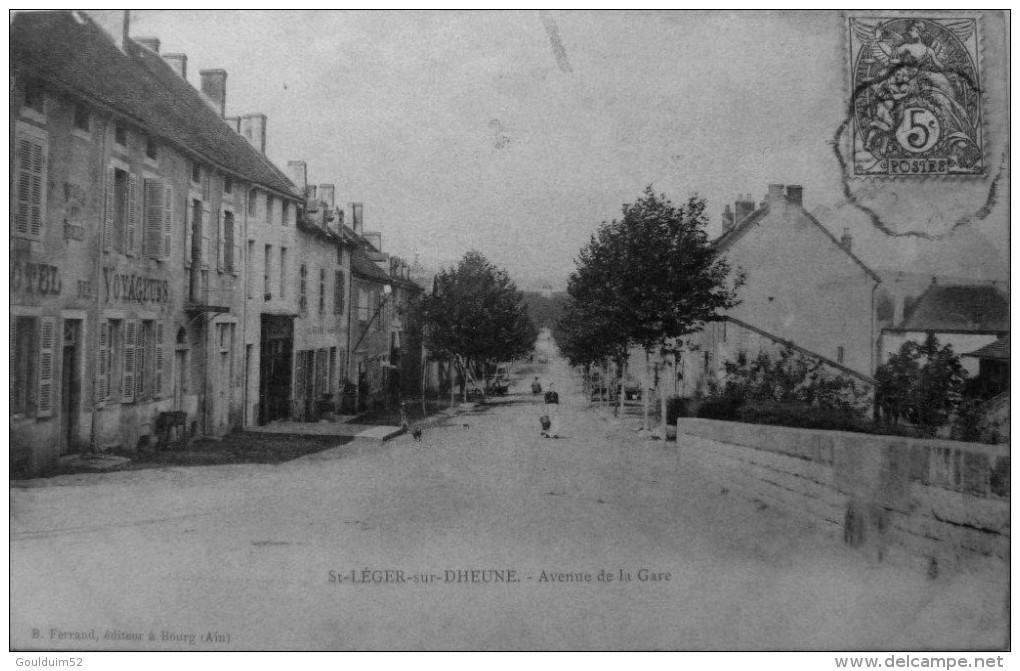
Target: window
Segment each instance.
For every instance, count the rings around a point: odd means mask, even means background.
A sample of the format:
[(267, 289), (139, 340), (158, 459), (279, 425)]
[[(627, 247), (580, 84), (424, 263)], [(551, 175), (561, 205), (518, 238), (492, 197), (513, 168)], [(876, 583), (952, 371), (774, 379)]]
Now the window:
[(247, 213), (249, 217), (255, 217), (257, 214), (257, 192), (253, 190), (248, 193), (247, 202)]
[(98, 392), (98, 399), (100, 403), (105, 403), (117, 398), (114, 389), (116, 381), (121, 379), (123, 369), (124, 343), (122, 339), (123, 328), (121, 320), (103, 320), (100, 324), (100, 340), (98, 370), (97, 374)]
[(90, 125), (91, 115), (88, 106), (82, 103), (75, 103), (74, 108), (74, 128), (86, 132), (90, 132), (91, 127)]
[(281, 212), (281, 223), (284, 227), (289, 225), (288, 216), (289, 218), (289, 209), (290, 203), (287, 201), (282, 201)]
[(115, 129), (115, 140), (116, 144), (122, 146), (126, 146), (127, 143), (126, 130), (122, 124), (116, 124)]
[(14, 415), (35, 416), (36, 403), (37, 373), (36, 374), (38, 349), (36, 345), (39, 340), (39, 319), (35, 317), (17, 317), (12, 319), (10, 334), (10, 413)]
[(275, 200), (273, 196), (267, 194), (266, 199), (266, 208), (265, 219), (267, 222), (271, 222), (273, 217), (274, 205)]
[(39, 238), (45, 217), (47, 174), (47, 140), (40, 132), (26, 125), (19, 124), (16, 137), (15, 173), (16, 177), (13, 186), (15, 192), (12, 196), (11, 223), (11, 231), (17, 236)]
[(253, 260), (255, 252), (255, 241), (249, 239), (248, 244), (247, 254), (245, 258), (245, 271), (246, 275), (245, 279), (246, 285), (246, 295), (248, 299), (254, 299), (254, 293)]
[(234, 216), (231, 211), (224, 211), (222, 218), (221, 254), (222, 262), (222, 269), (224, 272), (236, 274), (235, 243)]
[(136, 206), (137, 178), (124, 170), (110, 166), (107, 173), (107, 200), (104, 235), (105, 249), (131, 255), (135, 254), (136, 244), (137, 215)]
[(223, 192), (226, 194), (232, 194), (232, 180), (229, 176), (224, 176), (223, 181)]
[(319, 288), (319, 312), (324, 314), (325, 310), (326, 279), (326, 269), (320, 269)]
[(842, 345), (837, 348), (837, 362), (841, 364), (845, 363), (845, 349)]
[(370, 309), (369, 304), (370, 298), (370, 294), (365, 288), (359, 287), (358, 292), (358, 305), (357, 303), (358, 317), (360, 322), (367, 322), (369, 319), (369, 313)]
[(125, 321), (122, 326), (121, 371), (121, 402), (131, 402), (135, 400), (135, 386), (139, 365), (137, 344), (138, 330), (138, 321)]
[(152, 161), (156, 161), (158, 158), (158, 145), (154, 138), (150, 137), (146, 137), (146, 157)]
[(201, 183), (202, 179), (202, 166), (197, 161), (192, 163), (191, 177), (191, 181), (196, 184)]
[(299, 308), (301, 312), (305, 312), (307, 309), (307, 266), (303, 263), (300, 268), (299, 291)]
[(344, 298), (343, 294), (344, 286), (344, 275), (342, 271), (335, 271), (334, 298), (334, 314), (342, 314), (344, 306)]
[(45, 95), (42, 83), (38, 80), (28, 80), (25, 85), (23, 107), (39, 115), (45, 115)]
[[(144, 201), (144, 226), (142, 231), (143, 241), (143, 255), (159, 260), (169, 259), (170, 253), (172, 222), (173, 188), (169, 183), (156, 179), (145, 179), (143, 193)], [(189, 248), (185, 253), (191, 253)]]
[(264, 266), (264, 300), (271, 300), (271, 277), (270, 270), (272, 246), (270, 245), (265, 245)]
[(285, 300), (287, 293), (287, 284), (288, 280), (287, 275), (287, 271), (288, 249), (285, 247), (281, 247), (280, 252), (280, 298)]

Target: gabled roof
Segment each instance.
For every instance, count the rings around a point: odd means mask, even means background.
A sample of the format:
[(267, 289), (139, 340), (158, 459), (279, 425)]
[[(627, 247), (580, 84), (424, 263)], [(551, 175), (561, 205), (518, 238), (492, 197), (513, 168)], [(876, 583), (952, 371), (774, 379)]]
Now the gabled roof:
[(234, 176), (265, 187), (287, 197), (294, 198), (293, 185), (282, 172), (238, 134), (210, 107), (201, 94), (172, 70), (159, 55), (128, 40), (125, 53), (120, 50), (102, 28), (79, 11), (18, 12), (10, 26), (10, 52), (12, 67), (38, 77), (56, 88), (88, 100), (127, 119), (166, 142), (209, 163)]
[[(725, 251), (769, 214), (769, 207), (767, 204), (754, 211), (728, 231), (715, 240), (714, 245), (719, 252)], [(795, 213), (805, 217), (808, 221), (818, 227), (832, 242), (836, 246), (862, 269), (873, 280), (880, 282), (881, 278), (853, 253), (845, 248), (833, 234), (811, 214), (803, 208), (798, 208), (799, 212)], [(794, 204), (789, 207), (796, 207)]]
[(993, 286), (941, 285), (933, 284), (920, 296), (901, 324), (892, 330), (905, 331), (986, 332), (1009, 332), (1009, 316), (1008, 303), (1004, 295)]
[(995, 341), (970, 353), (962, 354), (966, 356), (982, 359), (987, 359), (1003, 361), (1009, 361), (1010, 357), (1010, 336), (1006, 335), (999, 338)]

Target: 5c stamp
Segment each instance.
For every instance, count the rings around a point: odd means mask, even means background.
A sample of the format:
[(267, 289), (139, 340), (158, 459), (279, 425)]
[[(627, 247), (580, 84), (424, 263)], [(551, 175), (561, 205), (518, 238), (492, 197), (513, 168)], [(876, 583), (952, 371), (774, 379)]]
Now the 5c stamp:
[(979, 19), (962, 15), (932, 16), (851, 13), (847, 17), (853, 163), (853, 176), (925, 177), (935, 175), (982, 175), (985, 171), (980, 66)]

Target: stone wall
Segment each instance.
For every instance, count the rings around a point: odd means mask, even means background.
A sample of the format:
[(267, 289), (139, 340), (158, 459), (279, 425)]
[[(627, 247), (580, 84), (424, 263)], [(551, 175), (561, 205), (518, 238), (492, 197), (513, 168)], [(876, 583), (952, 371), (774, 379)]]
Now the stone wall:
[[(842, 537), (847, 544), (864, 548), (882, 560), (893, 553), (927, 563), (931, 571), (947, 565), (1008, 562), (1010, 531), (1009, 498), (1009, 450), (1007, 446), (917, 439), (758, 425), (689, 418), (678, 419), (678, 449), (686, 457), (688, 450), (727, 489), (812, 521)], [(706, 438), (713, 442), (688, 440), (684, 437)]]

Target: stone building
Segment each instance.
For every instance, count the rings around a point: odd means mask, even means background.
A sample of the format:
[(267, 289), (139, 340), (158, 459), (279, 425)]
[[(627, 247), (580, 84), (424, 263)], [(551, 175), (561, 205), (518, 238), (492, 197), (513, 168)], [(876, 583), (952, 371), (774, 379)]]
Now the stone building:
[(351, 253), (351, 277), (350, 356), (348, 362), (348, 378), (354, 390), (353, 406), (362, 409), (395, 404), (401, 396), (420, 394), (421, 376), (421, 340), (410, 326), (412, 305), (423, 289), (410, 278), (410, 266), (404, 261), (383, 252), (381, 233), (363, 231), (363, 211), (360, 203), (352, 203), (349, 209), (352, 214), (350, 232), (357, 242)]
[(705, 391), (709, 379), (721, 379), (724, 361), (735, 359), (741, 351), (753, 357), (760, 350), (774, 351), (789, 346), (833, 370), (869, 383), (878, 361), (877, 343), (878, 327), (875, 318), (875, 292), (881, 278), (854, 254), (848, 231), (839, 240), (803, 207), (803, 187), (772, 184), (765, 199), (756, 205), (749, 194), (738, 198), (732, 210), (728, 204), (723, 214), (723, 233), (714, 244), (735, 271), (744, 271), (747, 281), (738, 291), (739, 305), (725, 313), (724, 319), (707, 324), (702, 332), (694, 336), (681, 358), (674, 393), (687, 397)]
[(293, 223), (300, 200), (285, 176), (224, 120), (227, 73), (219, 69), (200, 72), (201, 92), (188, 84), (186, 56), (159, 53), (159, 40), (131, 40), (127, 12), (113, 25), (102, 25), (83, 12), (17, 13), (11, 25), (10, 167), (11, 211), (11, 464), (29, 473), (54, 466), (60, 456), (89, 450), (132, 449), (154, 439), (162, 412), (185, 413), (185, 430), (192, 435), (220, 435), (244, 424), (253, 404), (251, 381), (251, 336), (244, 316), (246, 292), (254, 277), (251, 228), (260, 223), (258, 204)]

